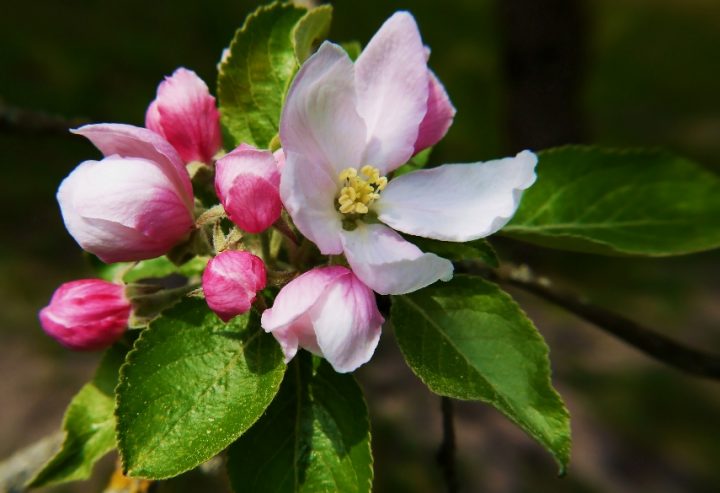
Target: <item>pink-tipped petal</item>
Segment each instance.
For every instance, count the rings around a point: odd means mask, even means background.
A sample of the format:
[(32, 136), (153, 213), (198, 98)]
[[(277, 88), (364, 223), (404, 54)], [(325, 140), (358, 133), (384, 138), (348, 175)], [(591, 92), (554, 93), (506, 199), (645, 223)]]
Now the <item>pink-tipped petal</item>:
[(322, 253), (327, 255), (342, 253), (342, 245), (339, 235), (342, 230), (341, 216), (335, 208), (335, 197), (339, 189), (337, 177), (329, 175), (323, 168), (313, 165), (306, 156), (287, 152), (285, 165), (281, 176), (280, 193), (282, 201), (300, 232), (316, 244)]
[(260, 233), (269, 227), (280, 217), (282, 206), (279, 193), (280, 175), (275, 158), (270, 151), (263, 151), (243, 145), (217, 161), (216, 166), (215, 186), (218, 196), (230, 219), (242, 229), (251, 233)]
[(97, 279), (85, 279), (62, 284), (54, 293), (48, 306), (41, 310), (39, 316), (41, 324), (45, 332), (70, 349), (79, 350), (99, 350), (110, 346), (124, 334), (132, 308), (124, 293), (124, 286)]
[(192, 71), (184, 68), (180, 68), (158, 85), (156, 100), (151, 103), (146, 114), (146, 127), (162, 136), (173, 145), (185, 162), (199, 161), (211, 164), (213, 157), (221, 147), (221, 135), (218, 112), (214, 97), (210, 95), (207, 85)]
[(256, 256), (244, 251), (223, 251), (209, 261), (203, 273), (202, 280), (203, 291), (208, 305), (225, 323), (236, 316), (248, 312), (256, 298), (257, 292), (265, 288), (266, 282), (266, 271), (263, 261)]
[(374, 293), (353, 274), (349, 270), (347, 275), (338, 278), (326, 291), (322, 305), (315, 305), (312, 316), (317, 342), (323, 357), (340, 373), (352, 372), (371, 358), (378, 344), (384, 319), (378, 310)]
[(433, 146), (443, 138), (452, 124), (456, 111), (450, 100), (445, 88), (432, 71), (428, 71), (429, 80), (427, 108), (427, 111), (420, 125), (417, 139), (414, 145), (413, 155), (427, 148)]
[(149, 129), (122, 124), (90, 124), (71, 131), (74, 133), (86, 137), (107, 157), (114, 155), (131, 158), (140, 158), (155, 162), (179, 191), (188, 208), (192, 210), (194, 201), (191, 181), (184, 164), (174, 147), (161, 136)]
[(284, 286), (276, 298), (272, 308), (264, 311), (262, 315), (262, 326), (266, 332), (271, 332), (292, 324), (309, 311), (322, 295), (329, 284), (341, 276), (346, 275), (347, 268), (336, 266), (321, 268), (316, 268), (304, 273)]
[(358, 97), (358, 111), (367, 126), (368, 144), (362, 164), (370, 164), (380, 169), (382, 174), (386, 174), (406, 162), (413, 155), (420, 125), (427, 111), (428, 95), (428, 73), (425, 50), (414, 18), (407, 12), (398, 12), (388, 19), (370, 41), (356, 61), (355, 72)]
[(316, 53), (305, 62), (293, 81), (284, 104), (280, 124), (280, 137), (285, 154), (301, 154), (313, 165), (325, 169), (327, 173), (335, 175), (344, 168), (360, 165), (366, 140), (365, 126), (356, 109), (357, 103), (353, 63), (342, 48), (329, 42), (324, 42)]
[(529, 151), (523, 151), (513, 158), (507, 158), (480, 163), (444, 165), (436, 168), (421, 170), (397, 177), (390, 182), (374, 206), (380, 220), (395, 229), (413, 235), (448, 241), (464, 242), (484, 237), (494, 233), (503, 227), (514, 214), (519, 204), (522, 192), (535, 182), (536, 155)]
[(158, 257), (187, 237), (194, 225), (192, 213), (185, 204), (182, 195), (157, 163), (143, 159), (113, 156), (99, 161), (87, 161), (80, 164), (60, 185), (57, 196), (64, 221), (69, 232), (82, 248), (96, 255), (106, 262), (131, 261)]
[(287, 363), (293, 358), (299, 348), (303, 348), (327, 359), (337, 372), (350, 372), (370, 359), (377, 344), (383, 319), (377, 308), (372, 291), (360, 282), (348, 268), (337, 266), (312, 269), (286, 285), (277, 296), (272, 308), (265, 311), (262, 316), (262, 326), (265, 331), (272, 333), (281, 345)]
[(371, 224), (367, 225), (360, 223), (354, 231), (342, 231), (342, 240), (346, 257), (351, 268), (361, 281), (378, 293), (395, 295), (409, 293), (427, 286), (439, 280), (447, 281), (452, 278), (453, 266), (450, 261), (431, 253), (424, 253), (414, 245), (405, 240), (393, 230), (381, 224)]

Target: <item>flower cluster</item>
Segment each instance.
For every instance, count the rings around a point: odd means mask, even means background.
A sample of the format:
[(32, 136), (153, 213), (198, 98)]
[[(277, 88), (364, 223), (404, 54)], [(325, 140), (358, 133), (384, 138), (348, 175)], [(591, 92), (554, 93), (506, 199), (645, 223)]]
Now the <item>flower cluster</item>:
[[(301, 66), (288, 91), (280, 118), (279, 135), (280, 149), (258, 149), (244, 143), (227, 153), (222, 148), (218, 108), (205, 83), (193, 72), (182, 68), (162, 82), (146, 114), (145, 128), (116, 124), (87, 125), (74, 131), (90, 140), (104, 155), (103, 160), (82, 162), (61, 184), (57, 196), (67, 229), (81, 247), (107, 263), (137, 261), (179, 252), (210, 257), (201, 278), (202, 290), (208, 305), (223, 321), (268, 304), (261, 292), (268, 284), (280, 288), (271, 307), (263, 310), (261, 327), (274, 335), (289, 362), (301, 347), (327, 359), (337, 372), (349, 372), (368, 361), (376, 348), (384, 320), (377, 307), (374, 293), (394, 295), (412, 292), (454, 275), (451, 261), (423, 251), (399, 233), (445, 241), (464, 242), (488, 236), (503, 227), (516, 210), (522, 191), (534, 183), (536, 156), (526, 150), (515, 157), (480, 163), (445, 165), (392, 177), (395, 170), (421, 151), (443, 139), (456, 113), (444, 88), (427, 64), (429, 55), (412, 15), (400, 11), (385, 22), (354, 63), (340, 46), (327, 41)], [(106, 347), (122, 335), (136, 301), (120, 285), (98, 280), (83, 280), (62, 285), (40, 317), (45, 331), (74, 350)], [(282, 256), (269, 246), (270, 227), (291, 253)], [(319, 255), (307, 254), (309, 241), (318, 247)], [(201, 178), (213, 177), (208, 188)]]

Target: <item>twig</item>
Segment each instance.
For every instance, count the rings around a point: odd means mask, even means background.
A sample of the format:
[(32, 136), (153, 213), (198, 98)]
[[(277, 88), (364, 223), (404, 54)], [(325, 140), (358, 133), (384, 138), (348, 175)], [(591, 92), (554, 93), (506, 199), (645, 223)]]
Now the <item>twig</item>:
[(69, 129), (76, 127), (88, 122), (88, 119), (78, 118), (68, 119), (58, 115), (54, 115), (39, 111), (20, 108), (8, 105), (0, 99), (0, 132), (13, 132), (33, 134), (58, 134), (65, 135)]
[(575, 294), (556, 288), (547, 279), (535, 276), (527, 267), (518, 269), (492, 271), (462, 262), (458, 267), (458, 271), (485, 275), (494, 280), (520, 288), (561, 307), (640, 350), (659, 361), (675, 368), (696, 376), (720, 380), (720, 356), (693, 349), (662, 334), (639, 324), (623, 316), (592, 304)]
[(44, 464), (55, 454), (60, 447), (64, 436), (63, 432), (57, 432), (43, 438), (36, 442), (16, 452), (11, 456), (0, 463), (0, 492), (11, 493), (19, 493), (25, 491), (25, 484), (40, 468)]
[(443, 439), (437, 453), (436, 458), (437, 462), (443, 473), (447, 493), (457, 493), (459, 490), (458, 479), (456, 474), (455, 453), (456, 448), (452, 399), (442, 396), (441, 402)]

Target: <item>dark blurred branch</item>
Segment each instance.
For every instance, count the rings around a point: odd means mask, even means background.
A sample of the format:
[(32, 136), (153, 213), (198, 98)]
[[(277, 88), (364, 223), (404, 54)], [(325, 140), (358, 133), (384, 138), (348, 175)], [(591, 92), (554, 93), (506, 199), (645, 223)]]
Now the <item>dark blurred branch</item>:
[(520, 288), (559, 306), (640, 350), (659, 361), (683, 371), (697, 376), (715, 379), (720, 379), (720, 356), (693, 349), (673, 340), (662, 334), (639, 324), (623, 316), (592, 304), (576, 294), (557, 288), (546, 278), (536, 276), (526, 267), (507, 269), (492, 271), (482, 266), (469, 263), (461, 263), (456, 266), (457, 272), (463, 272), (482, 275), (496, 281)]
[(442, 470), (446, 487), (447, 493), (457, 493), (459, 490), (459, 485), (456, 473), (455, 452), (456, 448), (455, 437), (453, 407), (452, 399), (442, 396), (441, 402), (443, 439), (437, 453), (436, 458), (438, 464)]
[(74, 128), (88, 122), (88, 119), (77, 118), (69, 119), (39, 111), (20, 108), (9, 105), (0, 99), (0, 133), (51, 134), (60, 134), (65, 135), (69, 129)]

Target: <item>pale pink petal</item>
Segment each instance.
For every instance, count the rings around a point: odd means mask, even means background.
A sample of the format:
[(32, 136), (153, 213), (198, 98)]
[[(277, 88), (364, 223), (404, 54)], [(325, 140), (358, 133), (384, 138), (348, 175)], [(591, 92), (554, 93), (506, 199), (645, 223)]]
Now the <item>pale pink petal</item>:
[(356, 109), (355, 76), (352, 62), (342, 48), (326, 41), (313, 56), (305, 62), (292, 83), (284, 104), (280, 124), (280, 137), (285, 154), (301, 154), (313, 165), (324, 169), (333, 176), (346, 167), (354, 167), (360, 165), (366, 140), (365, 126)]
[(127, 327), (131, 309), (130, 302), (125, 298), (123, 286), (98, 279), (83, 279), (62, 284), (54, 293), (48, 306), (41, 310), (39, 316), (41, 324), (45, 332), (67, 347), (76, 350), (97, 350), (109, 347), (123, 335)]
[(323, 168), (315, 165), (305, 156), (289, 152), (286, 148), (286, 163), (281, 174), (280, 194), (284, 205), (292, 218), (295, 225), (301, 233), (315, 243), (324, 255), (337, 254), (342, 253), (342, 245), (340, 239), (340, 231), (342, 230), (341, 215), (335, 208), (335, 198), (339, 187), (336, 176), (332, 176)]
[(189, 209), (192, 210), (194, 201), (192, 187), (188, 173), (182, 160), (172, 145), (159, 135), (149, 129), (122, 124), (93, 124), (83, 126), (71, 131), (89, 139), (105, 156), (118, 155), (122, 157), (141, 158), (155, 162), (175, 186)]
[(80, 164), (60, 185), (57, 196), (65, 223), (69, 232), (84, 249), (96, 255), (106, 262), (128, 261), (152, 258), (163, 254), (188, 236), (193, 227), (193, 217), (172, 183), (156, 163), (142, 159), (123, 158), (114, 155), (99, 162), (89, 161)]
[(391, 180), (374, 206), (380, 220), (395, 229), (409, 234), (442, 240), (462, 242), (484, 237), (494, 233), (503, 227), (514, 214), (519, 204), (522, 192), (534, 183), (537, 158), (532, 152), (524, 151), (513, 158), (507, 158), (481, 163), (447, 165), (406, 174)]
[(434, 254), (424, 253), (414, 245), (406, 241), (398, 234), (386, 226), (379, 224), (359, 224), (354, 231), (342, 231), (342, 241), (346, 257), (351, 268), (360, 280), (379, 294), (402, 294), (412, 292), (427, 286), (439, 280), (447, 281), (452, 278), (453, 266), (451, 262)]
[(262, 327), (273, 334), (280, 344), (287, 362), (293, 358), (299, 348), (303, 348), (327, 359), (337, 372), (350, 372), (370, 359), (378, 342), (383, 319), (378, 310), (373, 292), (366, 286), (346, 267), (331, 266), (313, 269), (287, 284), (276, 297), (273, 307), (262, 314)]
[(256, 297), (257, 292), (265, 288), (266, 282), (266, 271), (263, 261), (258, 257), (248, 252), (242, 251), (223, 251), (209, 261), (203, 273), (202, 280), (203, 291), (208, 305), (222, 320), (226, 322), (238, 315), (249, 311)]
[(272, 308), (265, 310), (262, 315), (261, 324), (265, 331), (273, 334), (281, 345), (287, 363), (296, 355), (298, 347), (302, 347), (316, 354), (320, 354), (310, 314), (311, 308), (322, 299), (329, 286), (340, 277), (347, 274), (347, 269), (340, 267), (327, 267), (325, 268), (316, 268), (303, 274), (283, 287), (275, 299)]
[(363, 163), (375, 166), (384, 174), (403, 164), (413, 155), (420, 125), (427, 111), (428, 95), (428, 72), (423, 44), (415, 20), (409, 12), (398, 12), (388, 19), (370, 41), (356, 61), (355, 72), (358, 97), (357, 109), (367, 128), (368, 144)]
[(209, 163), (221, 147), (221, 136), (218, 112), (214, 97), (210, 95), (207, 85), (193, 71), (180, 67), (171, 76), (166, 78), (158, 87), (156, 99), (152, 102), (146, 114), (146, 127), (162, 136), (173, 145), (185, 162), (199, 161)]
[(273, 303), (273, 307), (264, 311), (262, 315), (262, 326), (267, 333), (291, 324), (304, 314), (309, 311), (326, 290), (327, 286), (341, 276), (346, 274), (347, 269), (337, 266), (322, 268), (316, 268), (302, 274), (283, 287)]
[(242, 229), (251, 233), (260, 233), (273, 224), (280, 216), (282, 208), (279, 192), (280, 175), (275, 158), (270, 151), (263, 151), (244, 145), (216, 161), (215, 189), (230, 219)]
[(450, 100), (444, 87), (432, 71), (428, 71), (429, 81), (427, 111), (420, 125), (417, 139), (414, 145), (413, 155), (426, 148), (434, 145), (443, 138), (452, 124), (456, 111)]
[(330, 363), (337, 372), (344, 373), (353, 371), (371, 358), (379, 341), (383, 319), (378, 310), (374, 293), (348, 270), (346, 275), (337, 278), (325, 292), (322, 302), (317, 304), (312, 308), (311, 315), (318, 345), (323, 357)]

